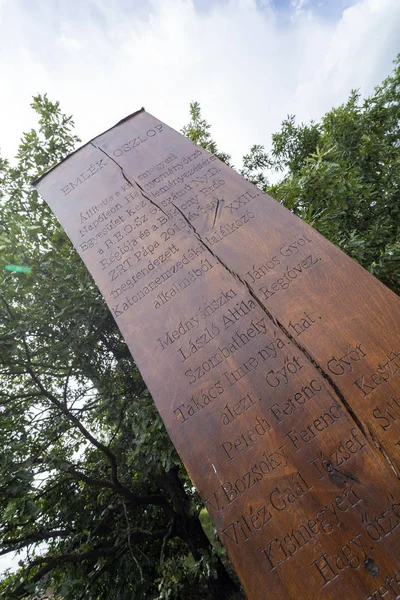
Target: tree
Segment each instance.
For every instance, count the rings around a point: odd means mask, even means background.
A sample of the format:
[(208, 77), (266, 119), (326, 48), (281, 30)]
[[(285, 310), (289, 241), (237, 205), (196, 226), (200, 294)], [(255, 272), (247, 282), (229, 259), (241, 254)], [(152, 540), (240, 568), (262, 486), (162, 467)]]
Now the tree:
[[(272, 149), (268, 154), (263, 147), (255, 146), (246, 158), (247, 172), (254, 182), (333, 242), (394, 291), (400, 294), (400, 169), (400, 54), (396, 61), (393, 74), (384, 81), (369, 98), (362, 100), (358, 92), (353, 91), (345, 104), (328, 112), (319, 123), (296, 125), (294, 116), (290, 116), (282, 123), (281, 130), (272, 136)], [(284, 175), (274, 186), (267, 186), (264, 170), (266, 166)]]
[[(18, 571), (3, 578), (0, 589), (3, 598), (30, 598), (50, 587), (58, 598), (109, 599), (111, 588), (114, 599), (228, 597), (238, 589), (203, 530), (199, 517), (201, 503), (171, 443), (150, 396), (111, 315), (92, 280), (51, 211), (31, 187), (30, 182), (70, 152), (79, 140), (73, 133), (73, 120), (61, 113), (59, 105), (37, 95), (32, 105), (39, 117), (39, 128), (23, 136), (15, 166), (1, 160), (0, 198), (1, 308), (0, 333), (0, 445), (2, 449), (0, 461), (0, 554), (25, 550)], [(5, 264), (27, 265), (31, 272), (11, 272), (4, 269)]]
[(211, 125), (206, 120), (202, 118), (200, 106), (198, 102), (190, 103), (190, 122), (182, 128), (182, 133), (196, 144), (213, 154), (219, 159), (229, 166), (232, 166), (230, 161), (231, 157), (229, 154), (219, 151), (216, 142), (212, 139), (210, 131)]

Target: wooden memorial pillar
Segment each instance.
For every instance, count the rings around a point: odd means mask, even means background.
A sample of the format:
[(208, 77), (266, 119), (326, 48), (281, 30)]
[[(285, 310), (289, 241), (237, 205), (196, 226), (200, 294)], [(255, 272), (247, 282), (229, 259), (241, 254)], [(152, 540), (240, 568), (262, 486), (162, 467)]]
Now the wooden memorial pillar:
[(396, 598), (400, 593), (400, 461), (400, 303), (398, 297), (317, 232), (207, 152), (142, 109), (81, 148), (40, 179), (36, 186), (60, 221), (100, 289), (149, 388), (172, 439), (210, 513), (250, 600), (319, 598), (340, 599)]

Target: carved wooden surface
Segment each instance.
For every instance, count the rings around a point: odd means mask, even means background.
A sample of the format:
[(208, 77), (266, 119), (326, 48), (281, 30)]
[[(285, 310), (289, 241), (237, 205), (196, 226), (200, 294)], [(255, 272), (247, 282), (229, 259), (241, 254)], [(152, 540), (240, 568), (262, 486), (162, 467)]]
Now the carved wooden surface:
[(400, 592), (400, 493), (397, 475), (400, 469), (400, 304), (398, 298), (326, 239), (214, 157), (144, 111), (138, 111), (76, 152), (42, 178), (36, 185), (61, 222), (100, 289), (151, 392), (172, 439), (210, 513), (250, 600), (297, 598), (395, 598)]

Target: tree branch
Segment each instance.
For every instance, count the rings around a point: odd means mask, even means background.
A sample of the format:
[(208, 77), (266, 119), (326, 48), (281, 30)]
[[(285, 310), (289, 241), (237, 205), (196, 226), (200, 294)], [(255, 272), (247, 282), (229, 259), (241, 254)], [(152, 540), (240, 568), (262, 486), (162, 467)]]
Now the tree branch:
[[(99, 558), (114, 557), (125, 546), (127, 546), (127, 539), (115, 546), (99, 549), (93, 549), (86, 552), (74, 554), (64, 554), (56, 557), (50, 556), (46, 556), (40, 557), (31, 562), (27, 568), (26, 577), (14, 590), (15, 595), (21, 597), (26, 594), (26, 588), (30, 571), (35, 567), (44, 564), (29, 580), (29, 584), (36, 583), (40, 581), (44, 576), (58, 566), (68, 563), (79, 563), (88, 560), (95, 560)], [(147, 531), (139, 530), (129, 534), (131, 543), (138, 544), (148, 541), (152, 541), (164, 538), (168, 532), (165, 528), (152, 533)]]
[(160, 494), (150, 494), (139, 496), (135, 495), (127, 488), (118, 484), (117, 486), (112, 482), (108, 480), (100, 480), (89, 476), (79, 471), (72, 467), (68, 471), (69, 474), (73, 475), (76, 479), (84, 482), (90, 485), (100, 487), (111, 489), (126, 498), (132, 504), (136, 506), (149, 504), (160, 506), (166, 510), (166, 512), (173, 515), (174, 511), (168, 502), (165, 496)]
[(43, 541), (57, 537), (67, 537), (72, 533), (67, 530), (54, 530), (56, 531), (44, 532), (39, 532), (32, 534), (28, 534), (27, 536), (20, 538), (13, 538), (5, 539), (1, 542), (0, 547), (13, 546), (10, 548), (5, 548), (0, 551), (0, 556), (20, 549), (33, 543)]

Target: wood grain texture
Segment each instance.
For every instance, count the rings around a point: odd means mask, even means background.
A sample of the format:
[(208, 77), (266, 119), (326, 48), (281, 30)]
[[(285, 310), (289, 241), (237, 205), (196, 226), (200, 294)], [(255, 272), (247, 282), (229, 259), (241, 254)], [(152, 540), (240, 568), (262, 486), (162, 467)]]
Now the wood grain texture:
[(400, 494), (398, 478), (400, 467), (400, 299), (326, 239), (214, 157), (143, 110), (138, 112), (87, 144), (45, 175), (36, 186), (57, 216), (100, 289), (151, 392), (172, 439), (210, 513), (250, 600), (297, 598), (395, 598), (400, 592)]

